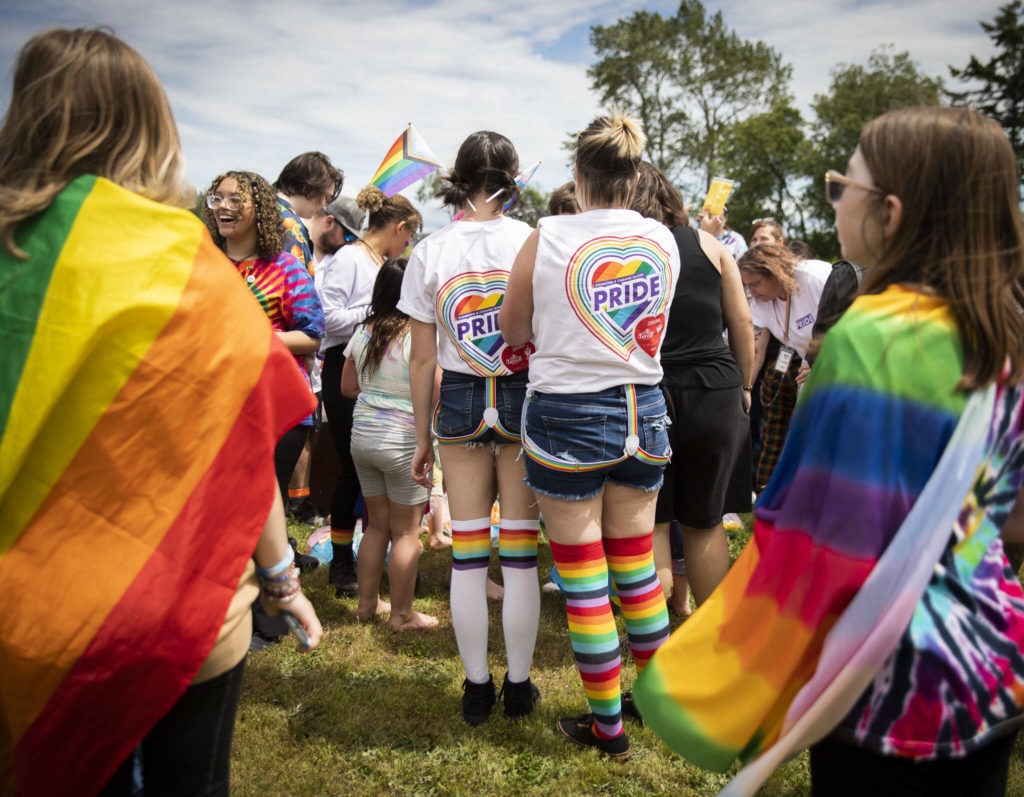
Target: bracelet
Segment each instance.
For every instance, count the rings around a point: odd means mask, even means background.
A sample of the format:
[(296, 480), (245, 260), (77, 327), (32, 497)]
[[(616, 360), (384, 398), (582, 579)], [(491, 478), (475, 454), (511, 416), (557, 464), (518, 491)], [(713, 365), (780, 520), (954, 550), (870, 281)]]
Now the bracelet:
[(743, 391), (752, 391), (753, 387), (753, 385), (743, 385), (742, 387)]
[(266, 584), (286, 582), (296, 576), (296, 567), (293, 561), (284, 572), (284, 573), (276, 577), (270, 577), (258, 574), (257, 577), (261, 584)]
[(276, 564), (268, 568), (261, 567), (257, 566), (257, 572), (260, 577), (270, 577), (279, 575), (287, 570), (294, 560), (294, 552), (289, 545), (288, 550), (283, 559)]

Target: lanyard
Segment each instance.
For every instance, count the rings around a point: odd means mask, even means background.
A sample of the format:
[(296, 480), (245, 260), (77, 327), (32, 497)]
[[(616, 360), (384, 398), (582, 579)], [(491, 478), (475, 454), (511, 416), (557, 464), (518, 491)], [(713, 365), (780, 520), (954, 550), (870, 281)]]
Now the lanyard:
[[(783, 344), (788, 345), (788, 338), (790, 319), (791, 303), (790, 305), (791, 294), (787, 294), (786, 301), (786, 308), (784, 334)], [(772, 304), (776, 320), (781, 322), (775, 301)]]

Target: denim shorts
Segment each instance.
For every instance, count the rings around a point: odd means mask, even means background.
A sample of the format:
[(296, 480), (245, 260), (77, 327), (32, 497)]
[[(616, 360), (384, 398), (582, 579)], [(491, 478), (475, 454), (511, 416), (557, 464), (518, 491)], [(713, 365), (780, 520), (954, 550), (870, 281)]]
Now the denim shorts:
[[(442, 376), (439, 401), (433, 417), (433, 431), (440, 443), (519, 444), (521, 436), (521, 416), (529, 374), (523, 372), (507, 376), (491, 377), (471, 376), (445, 370)], [(486, 412), (493, 407), (494, 413)]]
[(630, 405), (629, 386), (619, 386), (595, 393), (573, 394), (532, 394), (524, 408), (524, 449), (526, 453), (526, 483), (537, 493), (571, 501), (587, 500), (600, 494), (607, 479), (615, 484), (650, 492), (658, 490), (662, 483), (665, 465), (671, 453), (668, 435), (668, 418), (664, 398), (658, 386), (636, 385), (635, 389), (636, 401), (636, 438), (632, 452), (628, 448)]

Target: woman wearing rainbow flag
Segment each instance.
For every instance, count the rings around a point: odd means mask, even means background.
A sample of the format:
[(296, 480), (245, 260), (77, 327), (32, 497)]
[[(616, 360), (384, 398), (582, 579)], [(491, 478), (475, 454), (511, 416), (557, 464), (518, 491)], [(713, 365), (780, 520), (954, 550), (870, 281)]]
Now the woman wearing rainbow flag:
[(322, 629), (299, 585), (286, 536), (282, 502), (274, 477), (273, 450), (279, 436), (312, 410), (314, 402), (290, 354), (275, 338), (266, 317), (198, 220), (183, 208), (191, 204), (177, 132), (166, 97), (154, 73), (138, 53), (107, 32), (80, 29), (46, 31), (27, 42), (16, 63), (12, 100), (0, 135), (0, 506), (0, 574), (8, 600), (0, 619), (0, 794), (41, 795), (66, 794), (227, 794), (232, 728), (251, 630), (249, 605), (260, 591), (270, 612), (285, 610), (299, 619), (315, 648)]
[(753, 538), (715, 593), (656, 655), (633, 691), (644, 719), (671, 747), (701, 766), (723, 771), (738, 757), (748, 763), (722, 794), (751, 796), (776, 765), (809, 745), (814, 795), (1003, 795), (1015, 736), (1024, 719), (1024, 593), (1005, 556), (1003, 541), (1024, 538), (1024, 318), (1024, 242), (1014, 153), (998, 123), (968, 109), (918, 108), (890, 112), (865, 126), (845, 174), (828, 172), (826, 186), (845, 259), (868, 266), (860, 296), (826, 336), (797, 406), (781, 460), (756, 506)]

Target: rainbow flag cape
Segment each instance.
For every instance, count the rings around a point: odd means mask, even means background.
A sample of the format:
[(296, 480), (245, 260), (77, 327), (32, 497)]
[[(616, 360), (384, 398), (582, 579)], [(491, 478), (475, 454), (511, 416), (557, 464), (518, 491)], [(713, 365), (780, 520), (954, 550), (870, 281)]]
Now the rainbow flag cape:
[(0, 581), (8, 598), (0, 618), (0, 795), (94, 794), (186, 688), (213, 646), (242, 573), (264, 525), (276, 484), (271, 453), (280, 434), (312, 410), (313, 401), (287, 350), (275, 339), (264, 312), (192, 214), (152, 202), (102, 179), (84, 175), (71, 182), (45, 212), (19, 225), (15, 238), (29, 256), (25, 261), (0, 250)]
[[(942, 302), (894, 287), (878, 295), (859, 297), (828, 335), (800, 399), (779, 465), (755, 509), (754, 536), (714, 594), (657, 652), (634, 686), (634, 697), (647, 723), (670, 747), (702, 768), (726, 771), (736, 759), (750, 763), (721, 794), (751, 796), (779, 763), (826, 735), (848, 713), (898, 643), (944, 549), (982, 461), (993, 407), (993, 389), (967, 399), (955, 389), (962, 371), (962, 354), (952, 317)], [(914, 429), (915, 445), (906, 445), (906, 429)]]
[(381, 189), (386, 196), (390, 197), (441, 167), (441, 163), (434, 155), (411, 123), (393, 144), (375, 174), (371, 179), (371, 183)]

